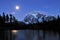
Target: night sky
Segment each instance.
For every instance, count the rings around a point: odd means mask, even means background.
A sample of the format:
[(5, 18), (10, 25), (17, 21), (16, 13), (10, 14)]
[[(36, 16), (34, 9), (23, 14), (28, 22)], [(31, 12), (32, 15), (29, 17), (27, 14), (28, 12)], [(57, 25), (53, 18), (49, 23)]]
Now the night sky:
[[(2, 14), (2, 12), (6, 12), (4, 13), (9, 14), (11, 13), (13, 15), (20, 21), (24, 19), (25, 15), (33, 11), (39, 11), (47, 14), (48, 15), (58, 15), (59, 14), (60, 16), (60, 0), (0, 0), (0, 14)], [(20, 9), (18, 10), (15, 9), (15, 6), (18, 5)]]

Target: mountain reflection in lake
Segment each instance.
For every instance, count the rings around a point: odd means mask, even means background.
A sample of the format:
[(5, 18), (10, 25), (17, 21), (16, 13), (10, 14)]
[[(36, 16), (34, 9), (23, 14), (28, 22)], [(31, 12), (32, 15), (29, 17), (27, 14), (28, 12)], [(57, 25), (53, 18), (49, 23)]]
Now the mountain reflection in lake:
[(46, 31), (44, 32), (43, 30), (39, 30), (39, 33), (38, 30), (18, 30), (17, 34), (16, 35), (15, 40), (59, 40), (59, 33), (57, 32), (54, 33), (53, 31)]

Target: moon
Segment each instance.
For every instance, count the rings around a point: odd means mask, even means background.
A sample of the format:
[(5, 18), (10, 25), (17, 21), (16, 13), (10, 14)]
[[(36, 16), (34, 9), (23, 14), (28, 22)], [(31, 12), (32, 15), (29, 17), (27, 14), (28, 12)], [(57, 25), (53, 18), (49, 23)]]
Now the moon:
[(21, 8), (17, 5), (16, 7), (15, 5), (15, 9), (18, 10)]

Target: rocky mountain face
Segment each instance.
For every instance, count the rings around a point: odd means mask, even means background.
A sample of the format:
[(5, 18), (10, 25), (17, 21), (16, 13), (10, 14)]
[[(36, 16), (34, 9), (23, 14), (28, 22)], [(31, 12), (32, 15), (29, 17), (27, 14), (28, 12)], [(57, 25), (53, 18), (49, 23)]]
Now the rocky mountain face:
[(27, 14), (25, 18), (24, 17), (24, 22), (28, 24), (31, 23), (31, 24), (41, 22), (43, 22), (43, 20), (48, 21), (50, 21), (56, 19), (54, 16), (47, 16), (38, 12), (32, 12), (28, 14)]

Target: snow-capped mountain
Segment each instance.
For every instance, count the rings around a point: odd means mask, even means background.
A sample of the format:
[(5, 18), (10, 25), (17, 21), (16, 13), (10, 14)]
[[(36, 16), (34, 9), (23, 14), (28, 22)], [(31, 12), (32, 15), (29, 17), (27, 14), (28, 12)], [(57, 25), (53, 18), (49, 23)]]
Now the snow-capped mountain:
[(34, 23), (42, 22), (42, 19), (43, 17), (45, 21), (47, 21), (55, 19), (57, 19), (53, 16), (47, 16), (43, 14), (42, 14), (39, 12), (33, 11), (35, 12), (32, 12), (26, 15), (25, 19), (24, 17), (24, 22), (28, 24), (31, 23), (33, 24)]

